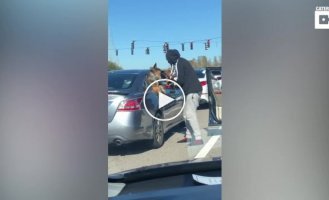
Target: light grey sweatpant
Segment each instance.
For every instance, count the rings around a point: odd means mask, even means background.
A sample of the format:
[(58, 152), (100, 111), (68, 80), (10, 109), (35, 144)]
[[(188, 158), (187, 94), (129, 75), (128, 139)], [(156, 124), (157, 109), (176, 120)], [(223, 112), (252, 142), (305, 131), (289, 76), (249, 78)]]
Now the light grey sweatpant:
[(186, 96), (185, 102), (185, 106), (183, 111), (183, 115), (185, 120), (186, 128), (186, 137), (189, 138), (193, 138), (197, 140), (203, 139), (201, 137), (201, 131), (199, 125), (199, 123), (197, 117), (197, 108), (199, 105), (199, 99), (200, 97), (198, 93), (191, 93)]

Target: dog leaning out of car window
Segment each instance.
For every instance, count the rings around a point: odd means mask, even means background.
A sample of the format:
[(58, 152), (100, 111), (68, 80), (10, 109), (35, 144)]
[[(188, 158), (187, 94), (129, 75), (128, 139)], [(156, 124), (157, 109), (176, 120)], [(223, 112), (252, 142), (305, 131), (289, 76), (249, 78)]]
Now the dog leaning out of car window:
[[(170, 68), (165, 70), (163, 70), (157, 67), (157, 66), (156, 62), (150, 69), (148, 74), (146, 78), (147, 85), (149, 85), (153, 83), (155, 81), (162, 79), (169, 79), (170, 75)], [(161, 81), (161, 82), (159, 85), (160, 91), (165, 94), (166, 93), (165, 88), (166, 85), (171, 85), (172, 83), (168, 81), (165, 82)]]
[(163, 92), (161, 90), (164, 88), (160, 87), (159, 82), (155, 82), (160, 79), (159, 78), (156, 74), (150, 71), (147, 76), (146, 79), (147, 85), (151, 85), (146, 94), (145, 101), (145, 103), (149, 111), (154, 115), (157, 110), (159, 109), (158, 100), (159, 92)]
[(159, 81), (157, 80), (164, 79), (168, 79), (170, 74), (170, 69), (164, 70), (160, 70), (162, 69), (158, 68), (156, 62), (150, 69), (146, 77), (146, 85), (148, 86), (152, 84), (152, 85), (147, 92), (145, 102), (147, 106), (153, 115), (159, 108), (158, 107), (158, 103), (151, 103), (154, 102), (158, 102), (159, 91), (160, 93), (166, 94), (167, 92), (165, 88), (171, 85), (172, 83), (168, 81)]

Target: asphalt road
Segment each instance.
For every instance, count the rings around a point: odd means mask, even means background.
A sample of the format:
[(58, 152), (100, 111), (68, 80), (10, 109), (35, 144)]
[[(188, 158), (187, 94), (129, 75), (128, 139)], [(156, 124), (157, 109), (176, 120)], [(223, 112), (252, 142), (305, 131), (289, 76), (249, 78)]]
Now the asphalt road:
[(215, 130), (216, 133), (220, 133), (220, 135), (208, 136), (208, 132), (213, 132), (208, 130), (208, 109), (197, 110), (198, 114), (198, 118), (202, 132), (202, 136), (204, 141), (204, 145), (193, 146), (189, 146), (185, 143), (177, 143), (184, 135), (184, 122), (166, 133), (164, 145), (158, 149), (150, 149), (145, 143), (145, 141), (136, 142), (122, 147), (109, 147), (108, 162), (108, 173), (110, 174), (127, 170), (156, 164), (188, 160), (196, 158), (209, 158), (221, 156), (221, 130)]

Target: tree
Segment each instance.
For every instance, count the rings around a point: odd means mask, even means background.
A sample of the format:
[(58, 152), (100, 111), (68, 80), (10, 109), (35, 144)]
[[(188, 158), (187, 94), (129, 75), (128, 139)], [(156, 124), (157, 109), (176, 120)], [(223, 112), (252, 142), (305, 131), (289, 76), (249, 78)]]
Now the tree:
[(198, 59), (198, 67), (205, 67), (209, 66), (208, 63), (209, 65), (208, 60), (206, 56), (199, 56)]
[(197, 68), (198, 64), (197, 66), (197, 62), (196, 59), (192, 58), (194, 59), (190, 60), (190, 62), (192, 66), (192, 67)]
[(111, 61), (108, 61), (108, 69), (109, 71), (116, 70), (120, 70), (123, 68), (116, 63)]
[(216, 55), (213, 60), (213, 66), (217, 67), (221, 66), (220, 57), (216, 58), (218, 57)]
[(192, 67), (196, 68), (211, 67), (217, 67), (221, 66), (221, 58), (219, 55), (218, 57), (216, 56), (212, 59), (205, 56), (199, 56), (197, 59), (193, 58), (193, 59), (189, 61), (191, 63)]

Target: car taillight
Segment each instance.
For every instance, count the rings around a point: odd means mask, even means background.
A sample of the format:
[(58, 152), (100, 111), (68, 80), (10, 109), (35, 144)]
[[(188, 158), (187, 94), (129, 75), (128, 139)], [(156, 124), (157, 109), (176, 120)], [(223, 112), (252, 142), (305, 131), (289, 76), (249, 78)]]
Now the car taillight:
[(142, 98), (137, 98), (139, 99), (128, 99), (121, 102), (118, 107), (118, 111), (132, 111), (141, 110), (141, 104)]
[(201, 86), (204, 86), (208, 83), (206, 81), (202, 81), (200, 82)]

